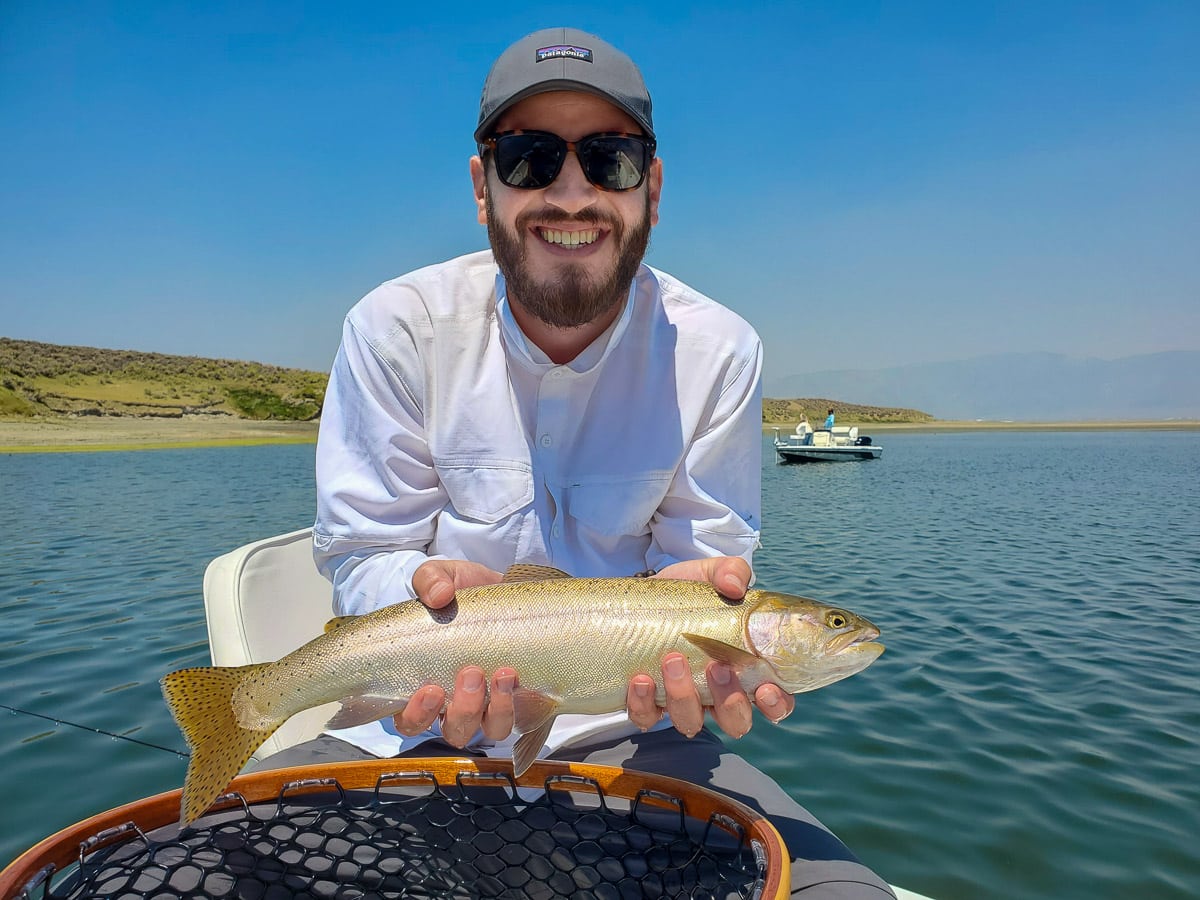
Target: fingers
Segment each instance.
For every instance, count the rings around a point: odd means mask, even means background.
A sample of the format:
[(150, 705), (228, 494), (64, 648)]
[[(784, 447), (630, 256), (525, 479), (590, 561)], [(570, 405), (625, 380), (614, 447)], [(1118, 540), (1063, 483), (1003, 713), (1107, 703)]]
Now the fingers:
[(444, 607), (452, 601), (455, 593), (454, 578), (442, 568), (430, 568), (431, 563), (424, 563), (413, 575), (413, 588), (419, 600), (431, 609), (439, 609)]
[(754, 700), (755, 704), (769, 720), (777, 724), (791, 714), (795, 705), (795, 697), (774, 684), (768, 683), (759, 686), (756, 691)]
[(704, 709), (686, 660), (682, 654), (676, 652), (667, 654), (663, 659), (662, 670), (666, 699), (666, 709), (676, 729), (689, 738), (700, 732), (704, 722)]
[(485, 687), (485, 676), (483, 670), (477, 666), (469, 666), (459, 671), (456, 677), (455, 688), (452, 700), (446, 709), (442, 725), (442, 734), (447, 743), (460, 748), (465, 747), (481, 726), (487, 698)]
[(483, 715), (482, 728), (484, 734), (489, 740), (498, 741), (505, 739), (512, 731), (514, 723), (513, 693), (518, 684), (517, 673), (512, 668), (502, 668), (494, 671), (491, 683), (490, 698)]
[(683, 561), (664, 567), (654, 577), (708, 582), (724, 596), (737, 600), (745, 596), (751, 580), (752, 572), (748, 563), (740, 557), (731, 557), (725, 556)]
[(657, 723), (662, 715), (662, 709), (657, 705), (655, 697), (656, 686), (653, 678), (647, 674), (639, 674), (632, 677), (627, 693), (627, 709), (630, 720), (644, 732)]
[(735, 738), (743, 737), (751, 728), (753, 716), (753, 709), (749, 698), (743, 689), (729, 666), (716, 662), (710, 662), (706, 669), (707, 682), (712, 698), (711, 714), (717, 725), (727, 734)]
[(739, 557), (718, 557), (711, 560), (711, 568), (708, 580), (723, 596), (736, 600), (743, 598), (748, 590), (752, 575), (751, 568), (745, 560)]
[(426, 561), (415, 572), (412, 580), (413, 588), (419, 600), (431, 609), (438, 609), (446, 606), (452, 601), (457, 589), (499, 583), (504, 576), (481, 564), (460, 560), (435, 559)]
[(445, 702), (445, 692), (437, 685), (426, 685), (413, 694), (403, 712), (395, 716), (393, 720), (398, 731), (403, 735), (411, 737), (420, 734), (432, 726)]

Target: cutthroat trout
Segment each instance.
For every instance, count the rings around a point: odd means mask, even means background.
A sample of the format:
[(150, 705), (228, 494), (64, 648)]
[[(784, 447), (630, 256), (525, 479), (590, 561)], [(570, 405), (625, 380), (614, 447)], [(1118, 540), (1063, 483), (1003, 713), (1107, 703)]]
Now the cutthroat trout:
[(883, 652), (878, 629), (864, 618), (810, 599), (754, 589), (741, 601), (729, 601), (704, 582), (639, 578), (575, 578), (544, 566), (515, 566), (500, 584), (459, 590), (450, 606), (432, 611), (419, 602), (402, 602), (363, 616), (334, 619), (325, 633), (275, 662), (236, 667), (198, 667), (171, 672), (160, 681), (164, 696), (192, 751), (182, 795), (181, 823), (190, 824), (212, 804), (258, 747), (293, 714), (334, 700), (343, 703), (327, 727), (344, 729), (400, 713), (411, 694), (425, 684), (437, 684), (452, 694), (456, 673), (467, 665), (478, 665), (488, 675), (505, 665), (519, 673), (513, 699), (515, 724), (514, 771), (519, 776), (534, 762), (557, 715), (568, 713), (599, 714), (623, 710), (630, 677), (644, 672), (657, 680), (657, 704), (666, 706), (660, 666), (663, 655), (677, 650), (686, 656), (703, 703), (712, 704), (704, 672), (711, 659), (730, 665), (748, 694), (767, 681), (794, 693), (814, 690), (863, 670)]

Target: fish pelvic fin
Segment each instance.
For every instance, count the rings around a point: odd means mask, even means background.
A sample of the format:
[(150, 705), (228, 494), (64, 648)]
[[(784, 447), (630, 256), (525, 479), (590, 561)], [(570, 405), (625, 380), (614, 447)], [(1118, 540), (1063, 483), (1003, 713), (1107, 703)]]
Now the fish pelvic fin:
[(743, 648), (732, 645), (706, 636), (683, 632), (682, 636), (712, 659), (727, 665), (736, 670), (743, 670), (754, 666), (761, 662), (759, 657)]
[(522, 733), (514, 744), (513, 753), (514, 776), (519, 777), (533, 764), (545, 743), (556, 718), (561, 704), (560, 699), (536, 691), (518, 688), (513, 695), (514, 715), (514, 727)]
[(267, 665), (256, 664), (239, 667), (200, 667), (178, 670), (163, 677), (160, 682), (164, 697), (191, 751), (182, 794), (180, 825), (186, 826), (203, 814), (227, 787), (256, 749), (274, 733), (284, 720), (276, 722), (263, 729), (247, 729), (239, 725), (232, 701), (234, 691), (244, 678)]
[(503, 577), (503, 582), (514, 582), (573, 578), (567, 573), (554, 567), (532, 564), (515, 564), (508, 568)]

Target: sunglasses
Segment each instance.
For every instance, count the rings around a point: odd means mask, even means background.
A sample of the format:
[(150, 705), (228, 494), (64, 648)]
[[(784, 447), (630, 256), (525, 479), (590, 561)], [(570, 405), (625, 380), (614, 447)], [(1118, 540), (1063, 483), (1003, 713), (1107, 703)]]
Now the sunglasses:
[(577, 141), (567, 141), (550, 132), (515, 130), (496, 134), (483, 141), (481, 147), (492, 149), (498, 176), (503, 183), (513, 188), (534, 190), (548, 187), (560, 173), (568, 152), (575, 152), (585, 177), (593, 186), (606, 191), (627, 191), (640, 187), (657, 148), (654, 139), (641, 135), (621, 133), (599, 133), (586, 136)]

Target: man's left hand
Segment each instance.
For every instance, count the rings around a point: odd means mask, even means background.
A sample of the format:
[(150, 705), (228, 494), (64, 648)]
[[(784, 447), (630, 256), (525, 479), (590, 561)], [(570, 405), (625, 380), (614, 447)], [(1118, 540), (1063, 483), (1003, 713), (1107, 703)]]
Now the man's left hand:
[[(668, 712), (676, 729), (690, 738), (703, 728), (705, 711), (685, 658), (680, 653), (668, 653), (662, 661), (662, 674)], [(752, 722), (752, 707), (750, 699), (729, 667), (712, 661), (706, 668), (706, 677), (714, 703), (708, 709), (719, 728), (736, 739), (749, 732)], [(724, 596), (736, 600), (744, 598), (750, 582), (751, 569), (741, 557), (713, 557), (675, 563), (654, 574), (654, 578), (706, 581)], [(632, 722), (645, 730), (658, 721), (663, 711), (655, 704), (655, 683), (649, 675), (639, 675), (632, 678), (627, 695), (627, 710)], [(768, 683), (757, 687), (753, 701), (768, 718), (777, 723), (792, 713), (795, 699), (776, 685)]]

